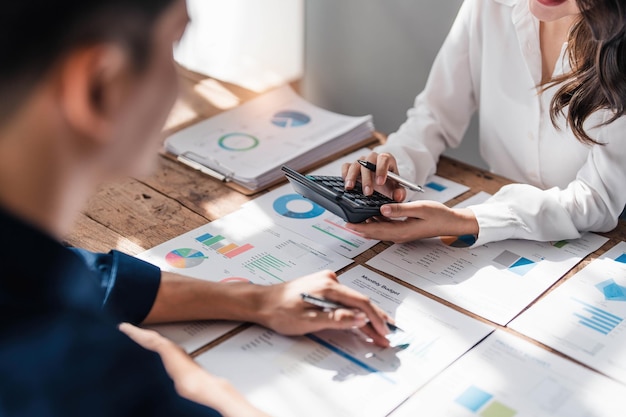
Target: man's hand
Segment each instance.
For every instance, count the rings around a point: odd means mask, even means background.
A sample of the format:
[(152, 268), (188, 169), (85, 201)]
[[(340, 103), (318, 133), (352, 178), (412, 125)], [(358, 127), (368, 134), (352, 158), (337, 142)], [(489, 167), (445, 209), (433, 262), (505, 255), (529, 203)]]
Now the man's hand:
[[(293, 335), (298, 335), (326, 329), (342, 329), (359, 328), (378, 345), (385, 347), (389, 345), (389, 341), (384, 336), (390, 332), (385, 322), (391, 319), (381, 309), (371, 303), (366, 296), (339, 283), (333, 271), (322, 271), (290, 282), (260, 288), (262, 292), (259, 313), (255, 321), (282, 334)], [(325, 298), (344, 305), (349, 308), (326, 311), (302, 301), (300, 293), (308, 293), (314, 296)]]
[(225, 416), (236, 416), (269, 417), (254, 407), (226, 380), (213, 376), (200, 367), (189, 355), (173, 342), (154, 331), (139, 328), (127, 323), (122, 323), (118, 328), (135, 342), (146, 349), (153, 351), (159, 354), (168, 374), (175, 383), (176, 391), (183, 397), (195, 402), (214, 408)]

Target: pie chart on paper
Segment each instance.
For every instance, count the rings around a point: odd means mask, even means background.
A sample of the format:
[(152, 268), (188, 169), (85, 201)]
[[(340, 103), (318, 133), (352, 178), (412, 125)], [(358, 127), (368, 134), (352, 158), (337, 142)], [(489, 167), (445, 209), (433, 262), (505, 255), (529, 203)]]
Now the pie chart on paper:
[(300, 112), (287, 110), (289, 111), (281, 111), (275, 114), (271, 120), (272, 124), (280, 127), (285, 128), (297, 127), (305, 125), (309, 123), (311, 119), (308, 115)]
[(182, 269), (191, 268), (200, 265), (207, 257), (201, 252), (193, 249), (187, 248), (179, 248), (181, 249), (176, 249), (168, 253), (165, 258), (166, 262), (170, 265), (176, 268)]
[(325, 212), (324, 208), (298, 194), (287, 194), (276, 199), (273, 204), (273, 209), (280, 215), (284, 217), (296, 219), (310, 219), (319, 216)]

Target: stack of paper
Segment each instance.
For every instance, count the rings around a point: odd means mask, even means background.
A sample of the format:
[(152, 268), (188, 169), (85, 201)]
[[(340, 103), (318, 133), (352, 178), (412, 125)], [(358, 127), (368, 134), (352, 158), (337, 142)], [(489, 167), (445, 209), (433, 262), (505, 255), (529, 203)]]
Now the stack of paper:
[(322, 160), (363, 143), (372, 136), (373, 128), (371, 116), (353, 117), (338, 114), (318, 108), (295, 94), (289, 87), (285, 86), (265, 94), (234, 109), (225, 112), (173, 134), (165, 142), (166, 151), (177, 156), (180, 161), (220, 179), (234, 182), (250, 190), (262, 189), (282, 178), (281, 165), (287, 165), (296, 170), (307, 168)]

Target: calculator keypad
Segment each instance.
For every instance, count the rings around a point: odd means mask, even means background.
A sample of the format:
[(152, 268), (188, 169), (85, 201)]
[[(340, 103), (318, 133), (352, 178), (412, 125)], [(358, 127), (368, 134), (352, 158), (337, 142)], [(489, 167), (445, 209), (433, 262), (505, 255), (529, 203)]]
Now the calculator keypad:
[(376, 192), (369, 196), (365, 196), (362, 191), (361, 184), (357, 183), (353, 189), (349, 190), (345, 190), (344, 182), (341, 176), (321, 176), (307, 175), (307, 178), (339, 195), (342, 195), (346, 198), (361, 206), (378, 207), (385, 204), (392, 203), (394, 201), (380, 193)]

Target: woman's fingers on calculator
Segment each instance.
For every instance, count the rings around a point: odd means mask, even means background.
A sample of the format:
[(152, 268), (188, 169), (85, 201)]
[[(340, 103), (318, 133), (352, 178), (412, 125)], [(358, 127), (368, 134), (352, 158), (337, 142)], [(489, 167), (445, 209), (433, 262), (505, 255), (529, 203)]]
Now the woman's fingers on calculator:
[[(358, 162), (354, 161), (353, 163), (347, 163), (342, 166), (342, 176), (344, 179), (344, 185), (347, 190), (353, 189), (358, 181), (361, 182), (363, 191), (365, 195), (371, 195), (373, 191), (373, 181), (374, 173), (361, 166)], [(358, 159), (366, 160), (366, 156), (362, 156)]]
[(360, 156), (359, 160), (370, 162), (376, 166), (375, 171), (356, 162), (342, 164), (342, 176), (344, 179), (344, 185), (347, 190), (353, 189), (359, 180), (362, 186), (362, 191), (365, 196), (371, 196), (375, 190), (399, 202), (404, 200), (406, 196), (406, 190), (393, 181), (387, 181), (387, 171), (398, 173), (397, 163), (394, 157), (388, 153), (379, 154), (375, 152), (371, 152), (368, 156)]
[(385, 185), (387, 178), (387, 172), (390, 171), (397, 173), (397, 165), (395, 159), (392, 155), (388, 153), (384, 153), (378, 154), (372, 153), (376, 155), (376, 159), (370, 162), (376, 163), (376, 185)]

